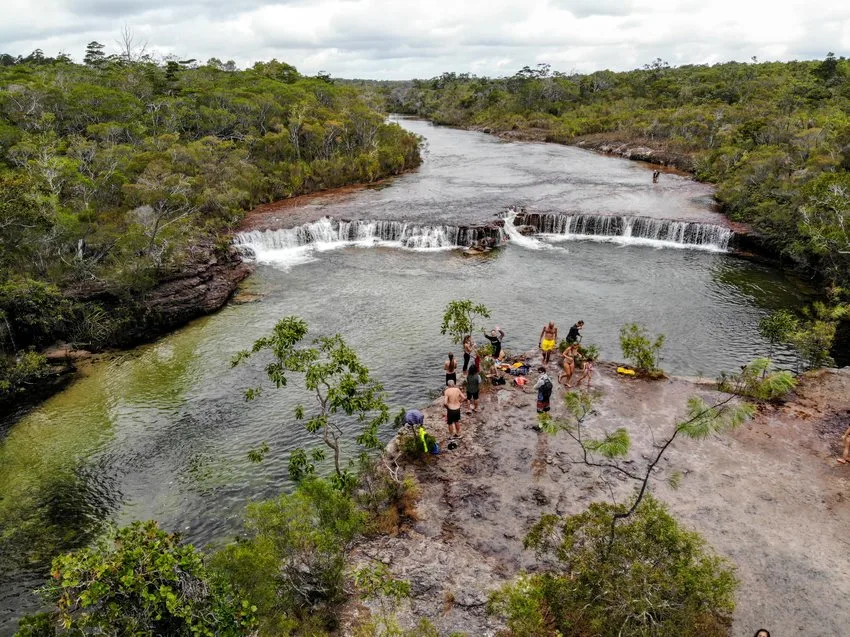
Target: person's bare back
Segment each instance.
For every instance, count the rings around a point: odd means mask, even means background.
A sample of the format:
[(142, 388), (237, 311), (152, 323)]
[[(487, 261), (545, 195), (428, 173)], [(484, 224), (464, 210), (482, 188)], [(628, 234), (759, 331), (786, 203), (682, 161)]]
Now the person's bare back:
[(444, 390), (444, 404), (447, 409), (457, 410), (461, 408), (464, 400), (464, 395), (458, 387), (451, 385)]

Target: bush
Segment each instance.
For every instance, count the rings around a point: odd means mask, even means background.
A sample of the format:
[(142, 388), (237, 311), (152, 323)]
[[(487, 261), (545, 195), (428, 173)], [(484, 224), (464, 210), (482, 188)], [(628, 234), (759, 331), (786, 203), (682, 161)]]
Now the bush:
[(383, 459), (369, 459), (362, 460), (358, 486), (355, 492), (355, 500), (368, 516), (367, 531), (384, 534), (395, 535), (405, 523), (417, 520), (416, 502), (419, 495), (419, 486), (414, 476), (400, 476), (400, 468), (396, 466), (391, 470)]
[(22, 619), (18, 636), (23, 637), (35, 636), (99, 634), (109, 635), (238, 636), (246, 634), (254, 627), (253, 609), (247, 601), (235, 599), (226, 584), (208, 573), (200, 553), (190, 545), (182, 544), (178, 535), (165, 533), (154, 521), (136, 522), (104, 538), (95, 546), (58, 557), (53, 561), (51, 575), (54, 580), (40, 592), (56, 608), (51, 614), (43, 613)]
[(353, 500), (333, 487), (329, 481), (311, 477), (302, 481), (294, 493), (270, 501), (249, 505), (246, 515), (247, 539), (228, 546), (214, 556), (213, 565), (232, 582), (240, 594), (250, 599), (258, 608), (260, 634), (272, 636), (292, 634), (297, 629), (303, 634), (316, 635), (317, 631), (332, 630), (336, 627), (338, 607), (346, 598), (344, 577), (347, 559), (354, 539), (363, 528), (363, 515), (357, 509)]
[(525, 541), (525, 546), (556, 562), (555, 571), (527, 576), (497, 592), (491, 599), (490, 610), (506, 618), (509, 636), (604, 635), (724, 637), (728, 634), (737, 581), (729, 564), (709, 551), (700, 535), (681, 528), (660, 503), (647, 495), (632, 516), (612, 529), (612, 516), (624, 508), (595, 502), (583, 513), (563, 519), (553, 515), (545, 516), (534, 526)]
[(637, 371), (644, 374), (652, 375), (663, 372), (659, 367), (661, 350), (665, 339), (664, 335), (657, 336), (655, 341), (651, 341), (645, 329), (637, 324), (629, 324), (620, 328), (620, 344), (623, 355)]
[(777, 400), (783, 397), (797, 385), (797, 381), (789, 371), (777, 371), (769, 372), (771, 365), (770, 359), (764, 358), (759, 358), (744, 366), (739, 374), (729, 374), (723, 373), (718, 380), (718, 390), (762, 400)]
[(21, 353), (16, 357), (7, 357), (0, 355), (0, 404), (10, 400), (26, 391), (37, 384), (49, 375), (50, 370), (45, 357), (38, 353), (30, 351)]

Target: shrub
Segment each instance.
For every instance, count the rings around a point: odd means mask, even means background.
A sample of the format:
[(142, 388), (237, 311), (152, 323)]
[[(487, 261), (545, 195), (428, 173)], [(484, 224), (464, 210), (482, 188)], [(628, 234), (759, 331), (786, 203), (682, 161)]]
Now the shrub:
[(488, 308), (482, 304), (476, 304), (471, 300), (465, 300), (454, 300), (449, 302), (445, 309), (441, 326), (441, 333), (450, 335), (453, 343), (460, 343), (465, 335), (472, 334), (477, 331), (477, 318), (491, 318)]
[(311, 477), (302, 480), (294, 493), (249, 506), (246, 515), (247, 539), (229, 545), (214, 556), (213, 565), (231, 581), (240, 594), (250, 599), (258, 608), (260, 635), (290, 635), (298, 626), (303, 635), (336, 628), (338, 607), (345, 599), (345, 571), (347, 559), (354, 539), (363, 528), (363, 516), (351, 498), (333, 487), (329, 481)]
[(729, 564), (711, 552), (697, 533), (683, 529), (659, 502), (647, 495), (628, 522), (616, 526), (612, 537), (612, 516), (624, 507), (594, 502), (584, 513), (564, 518), (552, 515), (544, 516), (533, 528), (525, 540), (525, 546), (555, 561), (555, 569), (546, 573), (529, 575), (497, 592), (491, 599), (490, 610), (505, 617), (510, 636), (607, 635), (720, 637), (728, 634), (737, 581)]
[(51, 575), (54, 580), (41, 591), (46, 600), (57, 607), (51, 614), (44, 613), (21, 620), (19, 636), (104, 634), (109, 635), (238, 636), (246, 634), (254, 627), (253, 609), (247, 601), (235, 599), (228, 586), (208, 573), (200, 553), (191, 546), (181, 542), (178, 535), (165, 533), (154, 521), (136, 522), (101, 539), (97, 545), (58, 557), (53, 562)]
[(22, 352), (16, 357), (7, 357), (0, 355), (0, 403), (10, 400), (36, 385), (51, 373), (44, 356), (35, 352)]
[(762, 400), (776, 400), (781, 398), (797, 386), (797, 381), (789, 371), (777, 371), (769, 372), (771, 365), (770, 359), (764, 358), (759, 358), (744, 366), (739, 374), (722, 374), (718, 380), (718, 388), (723, 391)]
[(414, 476), (403, 476), (398, 465), (391, 466), (391, 461), (385, 458), (375, 459), (370, 458), (362, 460), (358, 486), (355, 492), (355, 500), (367, 515), (367, 531), (385, 534), (395, 535), (406, 522), (417, 520), (416, 502), (419, 495), (419, 485)]
[(620, 343), (623, 355), (638, 372), (651, 375), (662, 371), (659, 367), (661, 349), (664, 343), (665, 335), (658, 335), (653, 342), (643, 327), (633, 323), (622, 327), (620, 331)]

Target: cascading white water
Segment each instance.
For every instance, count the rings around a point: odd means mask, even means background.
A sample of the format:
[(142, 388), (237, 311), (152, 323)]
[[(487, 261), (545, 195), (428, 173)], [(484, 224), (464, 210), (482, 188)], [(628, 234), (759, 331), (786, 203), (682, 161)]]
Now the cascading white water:
[(429, 225), (389, 221), (354, 220), (346, 221), (323, 218), (317, 221), (288, 229), (243, 232), (234, 236), (234, 244), (260, 262), (290, 265), (313, 260), (313, 251), (323, 251), (348, 246), (371, 246), (376, 245), (417, 250), (445, 250), (467, 247), (486, 238), (493, 239), (498, 246), (506, 239), (502, 228), (460, 227), (448, 225)]
[[(725, 252), (734, 234), (729, 228), (714, 224), (630, 216), (594, 215), (529, 214), (521, 218), (523, 222), (536, 228), (539, 237), (550, 241), (587, 240), (610, 242), (628, 245), (645, 245), (657, 247), (687, 248), (721, 252)], [(509, 214), (506, 220), (510, 224), (516, 217), (516, 213)]]

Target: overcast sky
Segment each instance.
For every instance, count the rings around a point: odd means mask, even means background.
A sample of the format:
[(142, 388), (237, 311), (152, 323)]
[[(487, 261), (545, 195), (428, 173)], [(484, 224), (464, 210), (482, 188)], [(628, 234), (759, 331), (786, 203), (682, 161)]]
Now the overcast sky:
[(324, 70), (333, 76), (385, 79), (430, 78), (448, 70), (491, 76), (510, 75), (524, 66), (546, 62), (559, 71), (630, 70), (660, 57), (673, 65), (729, 61), (811, 59), (824, 57), (829, 50), (845, 56), (850, 48), (850, 2), (810, 2), (789, 0), (531, 0), (524, 1), (482, 0), (289, 0), (274, 2), (249, 0), (0, 0), (0, 52), (25, 55), (39, 47), (49, 56), (64, 51), (79, 61), (88, 42), (96, 39), (114, 53), (121, 28), (126, 25), (158, 55), (174, 54), (182, 58), (235, 60), (240, 67), (273, 57), (294, 65), (305, 75)]

